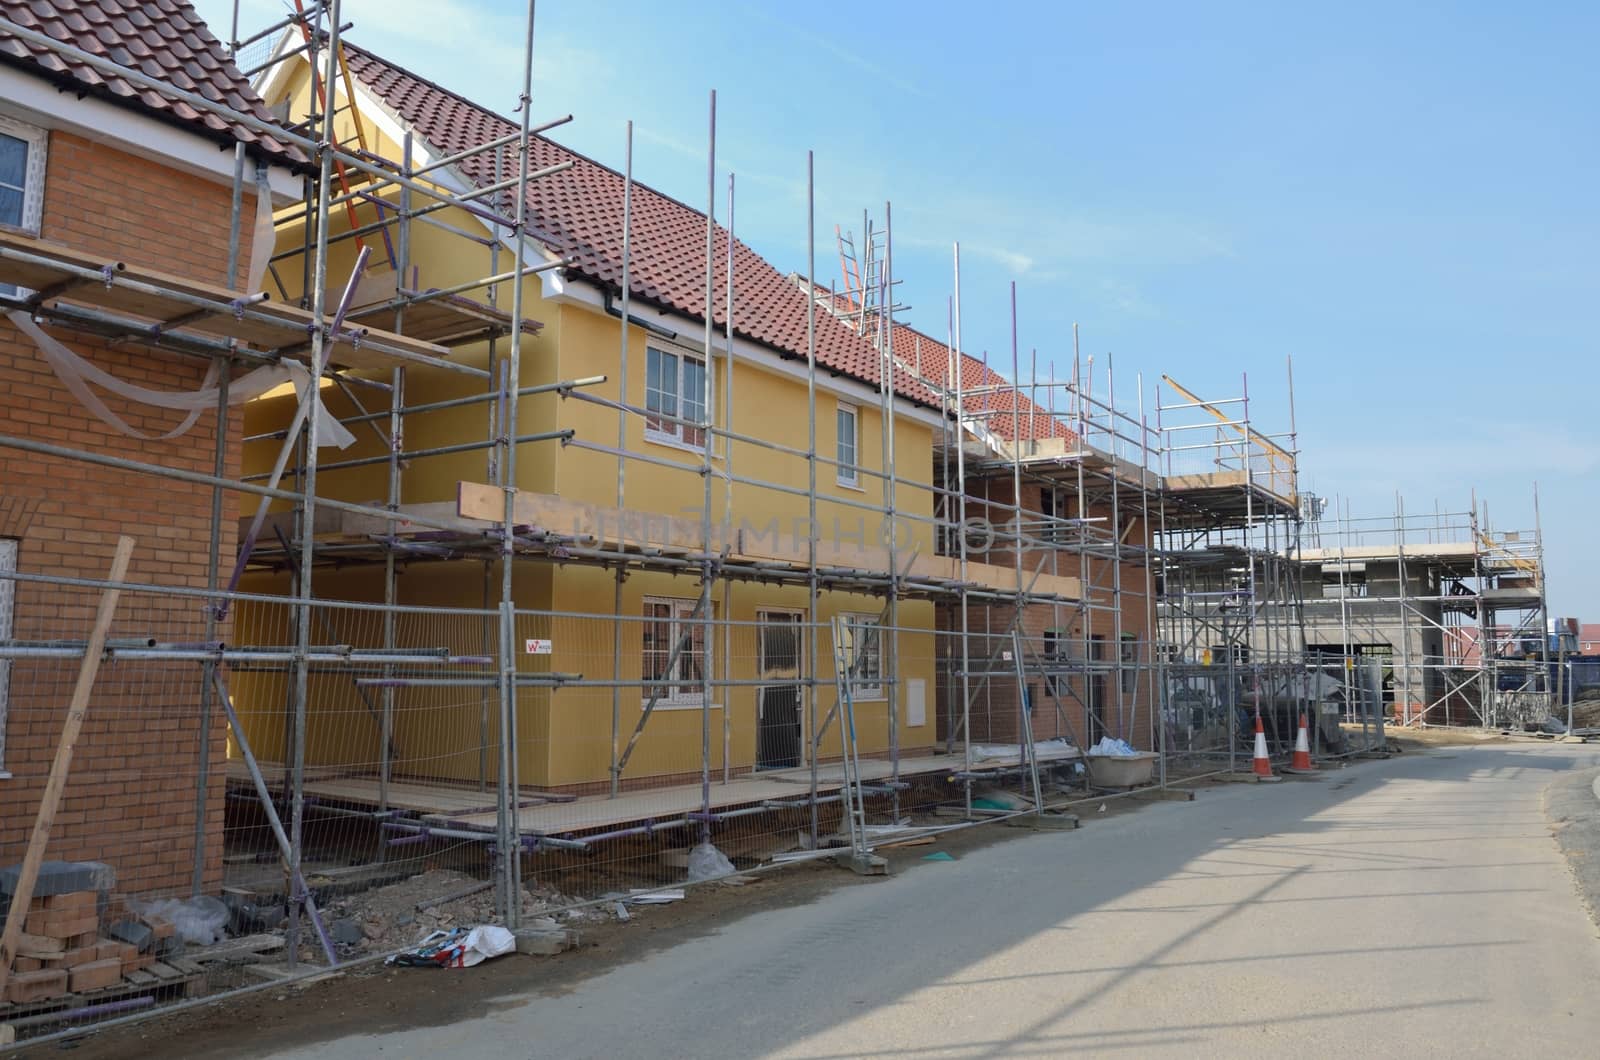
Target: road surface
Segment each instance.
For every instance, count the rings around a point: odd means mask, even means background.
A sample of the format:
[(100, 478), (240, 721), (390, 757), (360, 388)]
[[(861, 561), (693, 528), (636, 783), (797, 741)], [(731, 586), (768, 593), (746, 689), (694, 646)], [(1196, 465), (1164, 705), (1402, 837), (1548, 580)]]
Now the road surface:
[(1545, 787), (1568, 771), (1600, 766), (1598, 749), (1544, 743), (1455, 747), (1332, 771), (1317, 780), (1208, 789), (1193, 803), (1160, 803), (1068, 833), (1029, 834), (867, 886), (848, 887), (810, 905), (769, 911), (578, 984), (567, 995), (501, 998), (483, 1018), (383, 1035), (362, 1035), (265, 1055), (287, 1058), (653, 1058), (1040, 1057), (1074, 1053), (1146, 1057), (1330, 1055), (1592, 1056), (1600, 1045), (1600, 1014), (1592, 994), (1600, 978), (1600, 943), (1545, 818)]

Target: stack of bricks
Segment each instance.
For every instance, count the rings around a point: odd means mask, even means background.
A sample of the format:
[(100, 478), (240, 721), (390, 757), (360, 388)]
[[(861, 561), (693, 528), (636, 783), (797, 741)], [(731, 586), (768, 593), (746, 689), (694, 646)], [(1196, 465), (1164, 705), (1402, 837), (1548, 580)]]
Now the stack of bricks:
[(32, 899), (27, 913), (11, 974), (7, 982), (5, 1000), (20, 1004), (116, 986), (130, 972), (151, 967), (159, 957), (182, 949), (173, 922), (158, 916), (133, 917), (125, 914), (118, 901), (108, 901), (99, 891), (83, 890)]

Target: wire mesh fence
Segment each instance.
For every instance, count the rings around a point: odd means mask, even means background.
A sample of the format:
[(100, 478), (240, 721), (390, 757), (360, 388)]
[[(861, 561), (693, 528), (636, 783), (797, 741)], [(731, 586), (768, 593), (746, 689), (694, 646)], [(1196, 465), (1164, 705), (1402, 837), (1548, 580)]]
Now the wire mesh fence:
[[(1097, 792), (1159, 782), (1162, 742), (1173, 740), (1171, 690), (1144, 639), (1101, 654), (1071, 649), (1054, 630), (940, 633), (932, 605), (906, 601), (899, 626), (845, 597), (821, 599), (828, 620), (807, 622), (801, 610), (716, 598), (708, 614), (695, 601), (647, 597), (634, 614), (447, 608), (137, 585), (122, 593), (49, 845), (52, 860), (97, 864), (95, 942), (114, 942), (120, 924), (163, 914), (186, 929), (134, 952), (112, 995), (64, 994), (10, 1014), (53, 1033), (142, 1010), (258, 986), (261, 964), (306, 973), (413, 945), (431, 929), (470, 922), (549, 923), (534, 918), (611, 917), (645, 893), (827, 854), (870, 869), (874, 848), (922, 833), (1033, 813)], [(102, 585), (24, 573), (15, 576), (15, 622), (0, 650), (8, 665), (7, 756), (17, 806), (36, 806)], [(1125, 740), (1149, 769), (1109, 781), (1083, 751), (1104, 738)], [(0, 864), (20, 863), (33, 822), (30, 812), (5, 814)], [(218, 911), (209, 938), (197, 926), (201, 909)]]

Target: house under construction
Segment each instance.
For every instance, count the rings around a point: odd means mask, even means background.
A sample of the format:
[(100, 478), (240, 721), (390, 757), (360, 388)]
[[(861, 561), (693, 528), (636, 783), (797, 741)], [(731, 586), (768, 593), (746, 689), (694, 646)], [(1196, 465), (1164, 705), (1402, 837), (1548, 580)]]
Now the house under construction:
[[(51, 460), (49, 477), (0, 483), (0, 513), (119, 488), (143, 492), (149, 516), (121, 521), (141, 552), (192, 553), (194, 566), (136, 565), (103, 653), (86, 627), (107, 580), (101, 569), (44, 562), (24, 535), (0, 584), (31, 587), (0, 600), (0, 647), (40, 784), (77, 668), (102, 658), (120, 680), (119, 724), (158, 701), (190, 758), (159, 828), (142, 824), (148, 785), (107, 765), (67, 796), (54, 838), (76, 857), (134, 864), (140, 843), (182, 850), (129, 877), (144, 894), (198, 895), (225, 886), (288, 905), (288, 961), (303, 960), (302, 939), (337, 964), (309, 882), (422, 858), (479, 871), (514, 927), (536, 882), (588, 896), (626, 879), (678, 880), (683, 852), (707, 840), (747, 865), (843, 842), (863, 872), (882, 830), (995, 814), (996, 799), (1042, 819), (1054, 794), (1087, 786), (1083, 750), (1109, 736), (1145, 752), (1157, 772), (1226, 768), (1241, 694), (1308, 704), (1305, 571), (1348, 562), (1307, 548), (1294, 429), (1265, 433), (1247, 397), (1205, 398), (1166, 377), (1149, 389), (1072, 350), (1067, 378), (1024, 376), (1014, 314), (1009, 375), (962, 351), (960, 249), (954, 248), (946, 334), (897, 319), (891, 215), (837, 241), (843, 285), (820, 285), (811, 205), (800, 219), (812, 244), (805, 271), (777, 269), (734, 235), (734, 181), (717, 182), (714, 94), (703, 209), (634, 180), (630, 127), (619, 172), (558, 145), (531, 112), (532, 4), (521, 76), (508, 118), (344, 40), (339, 2), (329, 0), (224, 46), (195, 29), (228, 89), (212, 92), (1, 4), (0, 42), (46, 73), (69, 61), (83, 86), (108, 80), (239, 146), (232, 161), (228, 266), (205, 287), (82, 232), (0, 232), (4, 302), (58, 344), (137, 379), (129, 348), (186, 366), (160, 380), (210, 433), (146, 436), (131, 456), (106, 432), (64, 437), (25, 422), (0, 434), (11, 454)], [(3, 862), (21, 861), (31, 807), (7, 810)], [(114, 535), (88, 520), (70, 530), (98, 558)], [(105, 418), (74, 386), (39, 398)], [(34, 345), (8, 341), (0, 355), (33, 365)], [(1489, 592), (1516, 587), (1517, 574), (1494, 565)], [(116, 401), (138, 408), (151, 392), (122, 386)], [(158, 509), (182, 497), (182, 519), (165, 528)], [(94, 799), (114, 817), (77, 816)], [(1480, 622), (1498, 612), (1479, 592)]]

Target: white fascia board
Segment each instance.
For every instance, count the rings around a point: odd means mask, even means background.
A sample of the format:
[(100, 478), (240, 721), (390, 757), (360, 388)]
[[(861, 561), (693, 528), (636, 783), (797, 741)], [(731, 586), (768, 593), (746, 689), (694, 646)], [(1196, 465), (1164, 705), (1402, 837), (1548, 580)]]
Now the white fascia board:
[[(0, 106), (19, 119), (47, 129), (66, 131), (232, 188), (233, 176), (233, 152), (216, 141), (196, 135), (123, 106), (93, 97), (80, 97), (72, 91), (59, 89), (54, 83), (8, 66), (0, 66)], [(277, 206), (302, 199), (301, 179), (284, 166), (269, 165), (268, 179)], [(247, 169), (247, 184), (253, 187), (253, 174)]]

